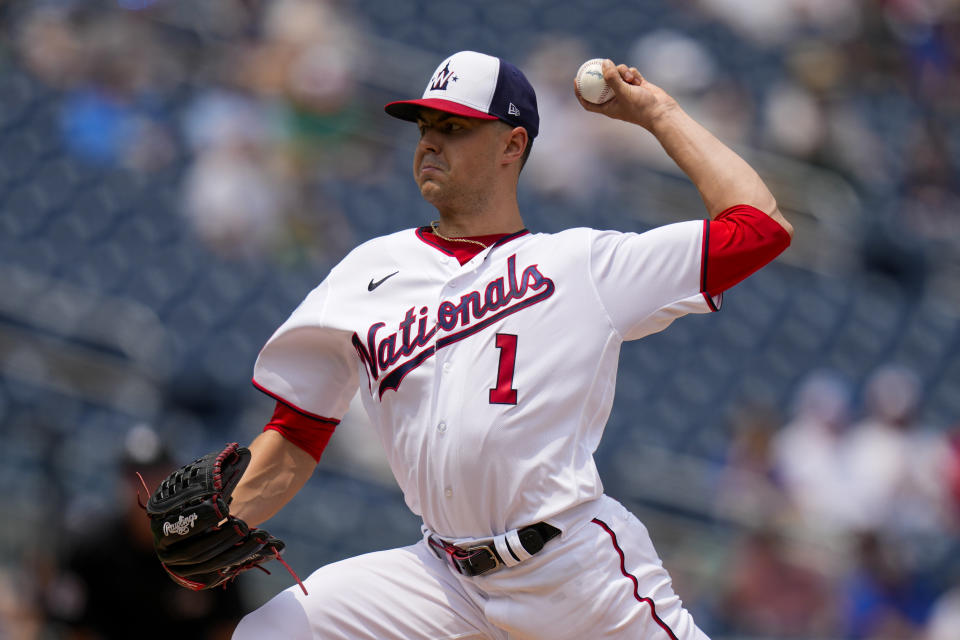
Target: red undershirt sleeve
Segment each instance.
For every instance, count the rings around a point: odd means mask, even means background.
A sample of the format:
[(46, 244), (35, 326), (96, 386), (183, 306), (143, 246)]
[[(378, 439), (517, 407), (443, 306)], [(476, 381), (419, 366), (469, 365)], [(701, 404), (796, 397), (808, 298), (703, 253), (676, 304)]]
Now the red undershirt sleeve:
[(309, 416), (294, 409), (278, 400), (272, 419), (264, 426), (264, 431), (274, 430), (280, 433), (285, 439), (307, 452), (318, 462), (332, 435), (339, 421), (338, 420)]
[(724, 211), (709, 222), (706, 237), (707, 249), (704, 253), (701, 289), (710, 296), (716, 296), (740, 282), (770, 262), (790, 245), (791, 237), (782, 226), (763, 212), (749, 205), (736, 205)]

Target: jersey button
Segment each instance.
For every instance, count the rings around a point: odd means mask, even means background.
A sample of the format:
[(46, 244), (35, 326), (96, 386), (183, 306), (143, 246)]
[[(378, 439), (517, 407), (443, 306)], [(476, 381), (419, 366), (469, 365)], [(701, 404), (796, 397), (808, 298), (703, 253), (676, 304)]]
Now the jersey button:
[(450, 362), (445, 362), (442, 367), (442, 368), (444, 372), (448, 372), (451, 370), (452, 366)]
[(453, 491), (451, 487), (446, 487), (444, 491), (444, 495), (449, 498), (450, 497), (452, 497), (453, 493)]
[(442, 433), (443, 433), (447, 430), (447, 426), (445, 422), (440, 422), (437, 427), (437, 430)]

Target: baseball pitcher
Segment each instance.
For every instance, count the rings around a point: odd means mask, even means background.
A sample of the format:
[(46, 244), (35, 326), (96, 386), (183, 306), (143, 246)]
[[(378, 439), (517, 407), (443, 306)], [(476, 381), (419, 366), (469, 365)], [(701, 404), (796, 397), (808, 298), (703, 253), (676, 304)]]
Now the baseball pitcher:
[[(283, 543), (259, 528), (305, 484), (358, 388), (410, 510), (422, 517), (422, 540), (410, 546), (363, 555), (323, 567), (242, 619), (234, 638), (582, 640), (604, 638), (666, 640), (705, 638), (674, 592), (643, 524), (604, 492), (593, 458), (612, 406), (620, 345), (661, 330), (682, 314), (717, 311), (723, 292), (769, 262), (789, 245), (792, 229), (754, 169), (688, 116), (676, 101), (633, 69), (604, 60), (601, 73), (615, 96), (600, 106), (576, 97), (587, 111), (647, 129), (701, 192), (708, 218), (673, 224), (640, 234), (579, 228), (548, 235), (526, 229), (517, 202), (517, 182), (540, 125), (534, 91), (520, 69), (496, 57), (463, 50), (440, 62), (420, 99), (391, 102), (387, 114), (416, 124), (421, 135), (413, 154), (413, 176), (423, 196), (439, 213), (435, 222), (368, 241), (351, 252), (306, 298), (265, 344), (254, 367), (254, 385), (278, 401), (273, 417), (248, 449), (234, 446), (193, 463), (192, 473), (174, 475), (150, 503), (159, 556), (174, 579), (191, 588), (206, 588), (279, 555)], [(189, 478), (205, 479), (196, 490)]]

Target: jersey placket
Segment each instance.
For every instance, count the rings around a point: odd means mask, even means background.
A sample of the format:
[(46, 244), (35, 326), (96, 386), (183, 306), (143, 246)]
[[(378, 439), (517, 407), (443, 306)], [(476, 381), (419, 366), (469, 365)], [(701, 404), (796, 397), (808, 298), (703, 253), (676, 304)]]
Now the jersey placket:
[[(439, 474), (439, 492), (438, 503), (447, 520), (455, 518), (455, 522), (448, 522), (448, 527), (469, 518), (469, 514), (461, 514), (460, 509), (469, 509), (469, 506), (454, 500), (462, 488), (462, 455), (469, 455), (472, 448), (469, 440), (471, 435), (460, 428), (464, 409), (463, 402), (463, 385), (470, 383), (468, 372), (469, 362), (467, 343), (478, 338), (474, 337), (437, 349), (435, 356), (434, 385), (434, 443), (442, 461), (437, 470)], [(461, 266), (457, 265), (440, 292), (437, 302), (437, 307), (447, 300), (457, 304), (461, 297), (475, 289), (479, 265), (484, 261), (488, 249)]]

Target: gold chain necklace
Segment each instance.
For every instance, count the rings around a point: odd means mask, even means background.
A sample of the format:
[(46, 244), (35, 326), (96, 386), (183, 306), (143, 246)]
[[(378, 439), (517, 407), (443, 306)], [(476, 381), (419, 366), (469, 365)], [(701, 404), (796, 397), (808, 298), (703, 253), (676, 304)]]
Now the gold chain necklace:
[(479, 246), (485, 249), (488, 246), (482, 242), (466, 238), (452, 238), (442, 235), (438, 229), (440, 220), (434, 220), (429, 224), (435, 236), (450, 242), (460, 242), (474, 244)]

